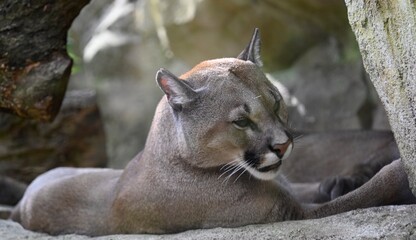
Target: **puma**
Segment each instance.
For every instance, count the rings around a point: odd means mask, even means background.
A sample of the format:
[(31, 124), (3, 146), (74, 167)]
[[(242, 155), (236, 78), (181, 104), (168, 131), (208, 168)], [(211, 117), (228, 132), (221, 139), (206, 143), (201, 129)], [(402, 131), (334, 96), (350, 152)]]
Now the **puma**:
[[(352, 181), (339, 178), (330, 178), (320, 183), (303, 184), (299, 187), (289, 182), (279, 173), (282, 166), (286, 164), (292, 151), (296, 154), (294, 147), (294, 138), (287, 126), (288, 117), (285, 105), (276, 87), (271, 84), (260, 69), (259, 40), (257, 28), (248, 46), (237, 58), (227, 58), (204, 61), (179, 78), (163, 68), (157, 72), (156, 81), (165, 95), (158, 105), (145, 147), (123, 170), (59, 168), (48, 172), (35, 179), (12, 214), (12, 218), (26, 228), (55, 235), (73, 233), (95, 236), (122, 233), (147, 233), (162, 234), (200, 228), (231, 227), (296, 219), (317, 218), (355, 209), (399, 202), (412, 197), (408, 187), (407, 178), (400, 160), (388, 159), (383, 168), (359, 188), (346, 194), (340, 183)], [(323, 197), (322, 204), (313, 203), (317, 199), (308, 199), (312, 196)]]

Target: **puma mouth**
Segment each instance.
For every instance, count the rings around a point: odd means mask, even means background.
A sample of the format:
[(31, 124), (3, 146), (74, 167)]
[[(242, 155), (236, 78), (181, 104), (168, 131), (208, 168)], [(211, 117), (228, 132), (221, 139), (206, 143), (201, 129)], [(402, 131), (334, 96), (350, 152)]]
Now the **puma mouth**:
[(282, 163), (282, 160), (280, 160), (276, 163), (268, 166), (262, 167), (257, 169), (258, 171), (263, 173), (266, 172), (267, 172), (278, 169)]
[(271, 180), (275, 178), (278, 174), (278, 169), (282, 163), (282, 159), (278, 158), (275, 153), (269, 152), (262, 156), (255, 154), (252, 152), (246, 152), (244, 160), (247, 162), (247, 166), (245, 167), (249, 173), (258, 179), (263, 180)]

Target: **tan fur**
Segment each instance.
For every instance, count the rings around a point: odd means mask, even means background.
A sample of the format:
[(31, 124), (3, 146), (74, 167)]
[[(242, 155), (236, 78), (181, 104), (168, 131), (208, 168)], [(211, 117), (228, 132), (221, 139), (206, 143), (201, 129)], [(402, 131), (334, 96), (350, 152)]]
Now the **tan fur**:
[[(242, 59), (230, 58), (205, 61), (181, 77), (181, 81), (165, 70), (158, 71), (157, 81), (166, 95), (158, 105), (145, 147), (123, 170), (62, 168), (53, 170), (37, 178), (29, 187), (24, 197), (15, 210), (12, 218), (28, 229), (55, 234), (76, 233), (94, 236), (119, 233), (170, 233), (199, 228), (228, 227), (325, 216), (357, 208), (389, 203), (408, 189), (406, 176), (399, 161), (395, 162), (359, 189), (325, 204), (315, 205), (301, 203), (308, 201), (295, 192), (297, 188), (278, 175), (277, 180), (264, 180), (277, 174), (275, 167), (281, 160), (285, 165), (286, 158), (293, 145), (292, 139), (287, 130), (287, 113), (277, 89), (270, 83), (257, 65), (253, 62), (256, 56), (257, 37), (253, 37), (248, 52), (243, 52)], [(241, 115), (246, 115), (255, 124), (242, 128), (236, 121), (241, 120)], [(307, 185), (306, 190), (319, 195), (318, 184)], [(250, 160), (250, 168), (235, 169)], [(269, 169), (271, 162), (274, 167)]]

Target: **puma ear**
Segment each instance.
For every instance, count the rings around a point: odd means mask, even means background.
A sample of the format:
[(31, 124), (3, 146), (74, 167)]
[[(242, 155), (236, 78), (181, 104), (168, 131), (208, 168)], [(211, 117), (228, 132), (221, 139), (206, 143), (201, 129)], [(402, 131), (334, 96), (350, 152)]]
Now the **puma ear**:
[(188, 85), (187, 85), (185, 81), (178, 78), (172, 73), (165, 69), (162, 68), (157, 72), (156, 79), (159, 86), (165, 94), (169, 103), (174, 110), (178, 111), (182, 110), (184, 104), (192, 102), (196, 97), (196, 92)]
[(254, 62), (258, 67), (262, 67), (263, 64), (260, 57), (260, 37), (258, 28), (255, 28), (255, 29), (250, 42), (246, 48), (239, 54), (237, 58), (242, 60)]

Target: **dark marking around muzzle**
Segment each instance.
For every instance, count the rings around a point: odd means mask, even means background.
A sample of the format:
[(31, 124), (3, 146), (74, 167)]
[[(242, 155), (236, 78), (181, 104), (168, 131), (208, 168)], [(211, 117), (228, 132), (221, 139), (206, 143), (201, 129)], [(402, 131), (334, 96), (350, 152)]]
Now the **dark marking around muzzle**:
[(260, 161), (260, 157), (256, 152), (249, 150), (247, 150), (244, 155), (244, 159), (249, 165), (254, 166), (258, 165)]

